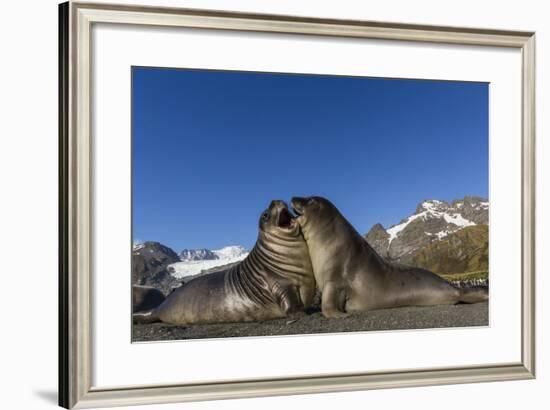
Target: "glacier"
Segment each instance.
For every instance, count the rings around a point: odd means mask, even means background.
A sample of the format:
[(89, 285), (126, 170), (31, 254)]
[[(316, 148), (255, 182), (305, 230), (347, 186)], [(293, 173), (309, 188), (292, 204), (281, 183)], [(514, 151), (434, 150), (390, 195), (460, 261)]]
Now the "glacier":
[(229, 264), (235, 263), (245, 259), (249, 252), (247, 249), (239, 245), (229, 246), (211, 251), (217, 256), (217, 259), (181, 261), (168, 265), (168, 270), (175, 278), (179, 279), (200, 274), (202, 271)]

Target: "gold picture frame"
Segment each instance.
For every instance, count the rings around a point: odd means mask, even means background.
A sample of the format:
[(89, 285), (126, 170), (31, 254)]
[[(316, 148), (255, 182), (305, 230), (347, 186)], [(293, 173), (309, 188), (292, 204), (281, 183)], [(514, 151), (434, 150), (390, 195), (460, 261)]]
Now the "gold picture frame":
[[(535, 93), (535, 34), (531, 32), (502, 31), (359, 21), (338, 20), (186, 9), (68, 2), (60, 5), (59, 12), (59, 97), (60, 163), (59, 167), (60, 241), (59, 296), (59, 405), (68, 408), (78, 408), (223, 399), (415, 386), (525, 379), (534, 378), (535, 372)], [(520, 49), (522, 56), (522, 276), (522, 353), (520, 362), (469, 367), (440, 368), (427, 370), (406, 369), (389, 372), (262, 379), (197, 384), (129, 387), (109, 389), (91, 388), (91, 300), (90, 296), (91, 264), (90, 112), (91, 26), (97, 23), (184, 27), (278, 33), (297, 33), (310, 35), (504, 47)]]

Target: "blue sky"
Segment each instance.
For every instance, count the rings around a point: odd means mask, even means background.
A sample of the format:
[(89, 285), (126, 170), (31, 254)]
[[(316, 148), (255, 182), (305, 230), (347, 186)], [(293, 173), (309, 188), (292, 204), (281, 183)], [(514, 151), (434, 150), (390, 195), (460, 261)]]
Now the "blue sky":
[(215, 248), (236, 244), (251, 248), (256, 240), (258, 217), (272, 199), (290, 200), (292, 196), (322, 195), (333, 201), (359, 232), (364, 233), (376, 222), (388, 227), (414, 211), (417, 204), (424, 199), (450, 200), (470, 195), (488, 196), (488, 83), (477, 83), (282, 74), (133, 67), (132, 94), (133, 240), (156, 240), (178, 251), (184, 248)]

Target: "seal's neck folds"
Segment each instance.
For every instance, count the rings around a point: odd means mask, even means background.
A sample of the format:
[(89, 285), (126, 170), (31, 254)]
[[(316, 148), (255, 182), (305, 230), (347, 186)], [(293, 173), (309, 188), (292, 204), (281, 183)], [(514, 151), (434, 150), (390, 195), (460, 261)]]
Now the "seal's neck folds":
[(254, 247), (242, 264), (255, 269), (246, 269), (251, 272), (268, 271), (277, 274), (281, 276), (290, 278), (294, 276), (302, 277), (308, 275), (313, 276), (313, 271), (307, 245), (299, 230), (286, 232), (284, 233), (275, 233), (260, 231), (257, 241)]

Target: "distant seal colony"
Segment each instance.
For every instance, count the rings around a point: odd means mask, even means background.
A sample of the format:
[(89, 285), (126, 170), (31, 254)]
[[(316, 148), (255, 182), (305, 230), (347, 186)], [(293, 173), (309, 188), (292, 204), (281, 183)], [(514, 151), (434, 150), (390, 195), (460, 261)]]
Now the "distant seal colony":
[(403, 306), (421, 306), (462, 303), (475, 303), (488, 300), (488, 291), (484, 288), (458, 289), (428, 270), (417, 268), (395, 265), (384, 260), (353, 227), (330, 201), (321, 197), (304, 198), (296, 197), (292, 199), (292, 208), (298, 216), (297, 220), (307, 243), (317, 286), (322, 294), (321, 306), (323, 315), (330, 318), (347, 316), (348, 312), (370, 310)]
[(209, 274), (193, 279), (170, 294), (162, 304), (155, 308), (147, 311), (134, 313), (133, 318), (137, 323), (150, 323), (158, 321), (179, 325), (228, 322), (257, 321), (293, 316), (311, 305), (316, 287), (307, 245), (302, 235), (300, 226), (292, 216), (284, 202), (276, 200), (262, 214), (259, 221), (259, 233), (257, 241), (251, 252), (243, 261), (227, 270)]

